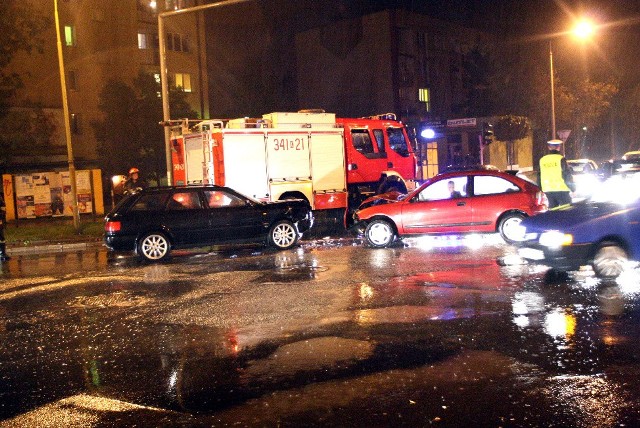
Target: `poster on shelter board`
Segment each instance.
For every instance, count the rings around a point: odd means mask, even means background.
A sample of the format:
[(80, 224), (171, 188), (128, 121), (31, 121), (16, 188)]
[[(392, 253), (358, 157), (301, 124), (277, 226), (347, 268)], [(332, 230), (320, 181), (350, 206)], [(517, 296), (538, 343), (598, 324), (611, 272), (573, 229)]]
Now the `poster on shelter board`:
[(35, 209), (33, 191), (33, 183), (31, 175), (15, 176), (15, 188), (16, 200), (17, 218), (35, 218)]
[(62, 183), (62, 176), (58, 173), (54, 173), (49, 175), (49, 185), (51, 204), (51, 215), (55, 217), (64, 215), (64, 205)]
[[(71, 195), (71, 186), (68, 172), (47, 172), (25, 175), (15, 175), (15, 188), (18, 218), (31, 218), (53, 216), (73, 216), (73, 207)], [(80, 213), (91, 213), (93, 208), (92, 200), (90, 171), (77, 171), (76, 175), (78, 207)]]
[(81, 213), (92, 213), (93, 209), (92, 205), (92, 201), (91, 180), (90, 171), (85, 170), (83, 171), (78, 171), (76, 176), (77, 190), (77, 196), (79, 211)]
[(35, 216), (37, 217), (52, 216), (51, 201), (51, 196), (49, 178), (49, 173), (37, 173), (32, 175), (34, 202), (34, 206)]
[[(78, 203), (78, 209), (79, 213), (91, 213), (93, 208), (92, 203), (90, 171), (86, 170), (76, 172), (76, 196)], [(71, 183), (69, 175), (69, 172), (62, 172), (61, 175), (63, 193), (64, 209), (64, 214), (68, 216), (73, 216), (73, 210), (71, 194)]]

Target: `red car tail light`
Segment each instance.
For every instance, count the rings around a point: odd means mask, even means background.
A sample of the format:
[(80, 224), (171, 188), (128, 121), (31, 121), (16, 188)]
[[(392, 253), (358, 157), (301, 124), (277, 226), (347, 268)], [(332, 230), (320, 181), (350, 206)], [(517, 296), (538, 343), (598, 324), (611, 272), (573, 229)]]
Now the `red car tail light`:
[(105, 223), (105, 232), (117, 232), (121, 230), (121, 222), (117, 221), (109, 221)]
[(536, 204), (540, 206), (545, 206), (543, 207), (548, 208), (548, 199), (545, 193), (541, 191), (538, 191), (536, 194)]

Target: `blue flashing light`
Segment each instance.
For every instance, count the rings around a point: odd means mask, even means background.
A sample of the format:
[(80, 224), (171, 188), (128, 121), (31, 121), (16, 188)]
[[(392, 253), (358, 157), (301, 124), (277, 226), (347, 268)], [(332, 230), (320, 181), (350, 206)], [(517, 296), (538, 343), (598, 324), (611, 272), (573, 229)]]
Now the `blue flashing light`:
[(428, 139), (433, 139), (435, 136), (435, 132), (434, 130), (430, 128), (426, 128), (421, 131), (421, 137)]

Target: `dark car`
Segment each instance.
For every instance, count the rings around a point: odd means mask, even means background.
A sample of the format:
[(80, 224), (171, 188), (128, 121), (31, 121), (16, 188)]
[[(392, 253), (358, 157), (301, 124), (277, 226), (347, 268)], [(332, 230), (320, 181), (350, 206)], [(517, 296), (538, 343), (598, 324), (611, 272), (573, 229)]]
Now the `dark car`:
[(205, 185), (199, 186), (151, 188), (143, 190), (124, 199), (105, 217), (105, 243), (109, 249), (119, 251), (134, 251), (141, 257), (150, 261), (162, 260), (175, 248), (185, 248), (228, 243), (263, 242), (279, 249), (287, 249), (295, 245), (303, 233), (310, 229), (313, 223), (313, 215), (309, 203), (304, 200), (289, 200), (267, 203), (254, 200), (226, 187)]
[(558, 271), (573, 271), (584, 265), (592, 265), (594, 272), (601, 277), (616, 277), (622, 273), (629, 260), (640, 261), (640, 194), (640, 173), (634, 176), (626, 175), (614, 176), (599, 188), (591, 199), (574, 205), (553, 210), (524, 220), (520, 225), (522, 237), (518, 254), (528, 261), (546, 265)]
[(640, 171), (640, 159), (633, 159), (629, 160), (625, 159), (615, 159), (613, 160), (609, 160), (601, 163), (597, 171), (597, 175), (601, 180), (605, 180), (613, 176), (620, 175), (632, 175)]
[(427, 234), (474, 233), (486, 233), (499, 232), (508, 243), (515, 239), (515, 232), (522, 219), (547, 210), (547, 198), (536, 185), (512, 174), (495, 170), (477, 169), (443, 173), (430, 179), (414, 191), (406, 195), (394, 192), (365, 200), (353, 217), (357, 227), (363, 230), (366, 241), (371, 247), (384, 247), (392, 244), (398, 237)]

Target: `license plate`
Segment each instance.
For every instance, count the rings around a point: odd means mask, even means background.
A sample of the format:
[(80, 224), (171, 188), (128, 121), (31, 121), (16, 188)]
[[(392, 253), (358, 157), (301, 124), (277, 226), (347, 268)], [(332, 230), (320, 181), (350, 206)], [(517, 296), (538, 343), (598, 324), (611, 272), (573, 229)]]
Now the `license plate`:
[(544, 258), (544, 254), (542, 250), (535, 249), (529, 248), (521, 248), (518, 250), (518, 254), (523, 258), (533, 260), (543, 260)]

